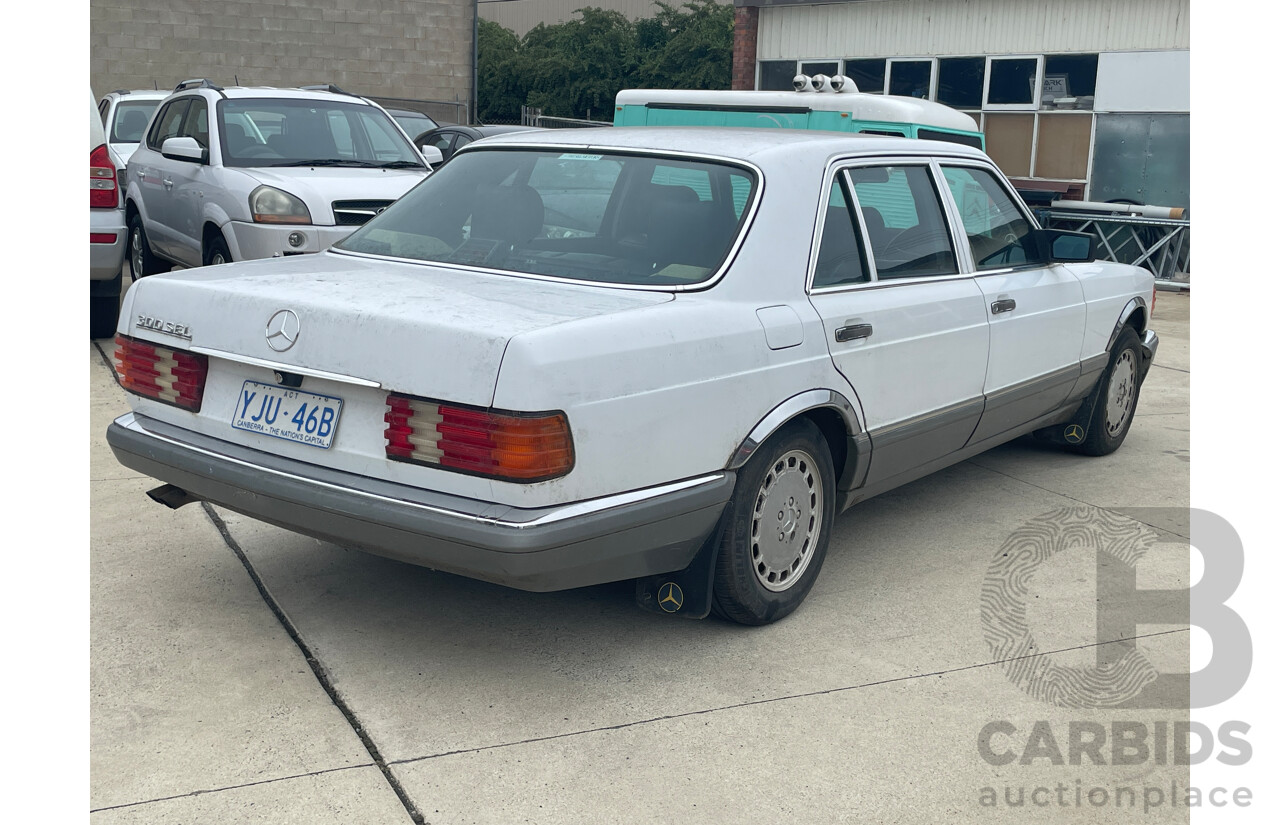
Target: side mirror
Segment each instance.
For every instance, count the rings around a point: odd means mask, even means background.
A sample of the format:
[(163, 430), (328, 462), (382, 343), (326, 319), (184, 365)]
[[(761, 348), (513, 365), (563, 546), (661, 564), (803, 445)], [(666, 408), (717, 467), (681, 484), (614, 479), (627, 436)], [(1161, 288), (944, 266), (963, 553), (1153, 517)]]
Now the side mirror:
[(425, 145), (419, 147), (420, 153), (429, 166), (433, 167), (444, 162), (443, 152), (436, 146)]
[(1037, 231), (1037, 241), (1043, 259), (1053, 262), (1076, 263), (1090, 262), (1097, 259), (1097, 240), (1093, 234), (1051, 229), (1042, 229)]
[(194, 138), (188, 136), (167, 138), (162, 144), (161, 149), (162, 156), (169, 159), (200, 163), (204, 164), (208, 162), (208, 150), (200, 145)]

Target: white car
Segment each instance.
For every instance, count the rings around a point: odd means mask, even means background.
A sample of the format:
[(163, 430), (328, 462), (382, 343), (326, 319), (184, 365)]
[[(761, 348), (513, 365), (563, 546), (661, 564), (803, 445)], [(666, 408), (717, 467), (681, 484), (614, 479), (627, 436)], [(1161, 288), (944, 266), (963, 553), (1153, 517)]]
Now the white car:
[(710, 610), (748, 625), (776, 621), (799, 606), (821, 568), (835, 515), (853, 504), (1027, 433), (1036, 432), (1090, 455), (1110, 453), (1123, 442), (1159, 339), (1148, 327), (1154, 279), (1145, 269), (1094, 260), (1089, 236), (1041, 229), (982, 151), (950, 143), (773, 130), (625, 129), (512, 133), (468, 146), (413, 192), (323, 255), (184, 272), (135, 284), (126, 296), (115, 358), (133, 409), (110, 426), (108, 440), (122, 464), (167, 483), (150, 494), (171, 507), (202, 499), (314, 536), (437, 569), (540, 592), (633, 578), (644, 607), (700, 617)]
[(118, 168), (108, 147), (107, 137), (90, 89), (90, 328), (91, 338), (109, 337), (116, 328), (122, 282), (122, 272), (126, 243), (126, 230), (118, 180)]
[(223, 89), (204, 79), (180, 83), (154, 114), (143, 141), (129, 160), (125, 195), (132, 271), (136, 278), (168, 270), (175, 264), (187, 267), (318, 252), (341, 239), (425, 178), (431, 172), (425, 160), (381, 107), (362, 97), (332, 91), (239, 87)]
[(126, 169), (128, 161), (141, 142), (151, 118), (160, 102), (170, 95), (170, 91), (142, 90), (116, 90), (104, 96), (98, 103), (98, 111), (106, 131), (107, 143), (116, 167), (122, 172)]

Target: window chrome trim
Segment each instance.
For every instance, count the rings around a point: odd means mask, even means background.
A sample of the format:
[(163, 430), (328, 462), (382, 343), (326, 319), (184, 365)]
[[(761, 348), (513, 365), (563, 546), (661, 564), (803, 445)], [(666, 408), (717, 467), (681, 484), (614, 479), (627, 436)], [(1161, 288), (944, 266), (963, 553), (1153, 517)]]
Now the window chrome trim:
[(755, 177), (754, 197), (744, 210), (741, 224), (734, 241), (717, 270), (707, 279), (694, 284), (659, 285), (629, 284), (584, 280), (489, 268), (457, 263), (405, 258), (354, 251), (332, 246), (327, 251), (339, 254), (378, 260), (386, 260), (426, 266), (435, 266), (467, 272), (474, 272), (558, 283), (637, 291), (665, 293), (700, 292), (714, 287), (730, 269), (752, 229), (765, 190), (766, 182), (763, 170), (752, 162), (737, 158), (702, 153), (613, 146), (609, 144), (584, 141), (580, 143), (548, 144), (518, 142), (462, 147), (450, 159), (459, 154), (507, 150), (555, 152), (580, 152), (584, 150), (598, 150), (615, 154), (643, 157), (701, 161), (736, 167), (750, 171)]
[[(843, 174), (852, 206), (856, 211), (857, 224), (862, 241), (871, 280), (865, 283), (816, 288), (813, 284), (816, 273), (816, 262), (821, 243), (821, 233), (816, 231), (813, 237), (805, 286), (806, 294), (821, 294), (906, 284), (935, 282), (971, 277), (964, 269), (958, 242), (949, 207), (952, 200), (948, 192), (944, 195), (945, 183), (937, 169), (937, 155), (930, 152), (908, 152), (889, 155), (869, 156), (839, 156), (829, 161), (823, 177), (822, 194), (818, 206), (822, 224), (825, 225), (825, 212), (831, 184), (836, 175)], [(875, 261), (875, 256), (865, 224), (861, 219), (861, 205), (854, 186), (848, 174), (852, 169), (873, 166), (926, 166), (949, 238), (959, 272), (955, 274), (881, 279)], [(815, 227), (820, 225), (815, 217)]]

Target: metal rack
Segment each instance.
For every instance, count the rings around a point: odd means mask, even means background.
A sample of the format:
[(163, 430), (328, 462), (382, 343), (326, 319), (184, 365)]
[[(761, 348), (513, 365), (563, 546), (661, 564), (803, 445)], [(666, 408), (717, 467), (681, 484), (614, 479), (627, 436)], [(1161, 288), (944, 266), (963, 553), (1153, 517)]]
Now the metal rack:
[(1041, 212), (1041, 223), (1047, 227), (1090, 233), (1098, 239), (1098, 250), (1106, 259), (1146, 267), (1154, 273), (1158, 284), (1167, 288), (1184, 289), (1190, 286), (1189, 219), (1156, 218), (1117, 214), (1108, 215), (1050, 208)]

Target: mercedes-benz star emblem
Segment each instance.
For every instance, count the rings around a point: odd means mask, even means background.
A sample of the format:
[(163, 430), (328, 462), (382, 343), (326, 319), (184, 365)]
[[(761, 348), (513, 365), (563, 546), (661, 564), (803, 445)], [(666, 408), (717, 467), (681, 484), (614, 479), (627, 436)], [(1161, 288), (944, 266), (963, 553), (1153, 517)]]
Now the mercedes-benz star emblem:
[(268, 345), (277, 352), (283, 352), (289, 349), (296, 343), (300, 330), (300, 321), (295, 311), (284, 309), (273, 314), (267, 323), (265, 333)]
[(660, 608), (665, 612), (676, 612), (682, 607), (683, 601), (683, 594), (681, 588), (673, 582), (666, 582), (659, 588), (658, 595), (658, 603)]

